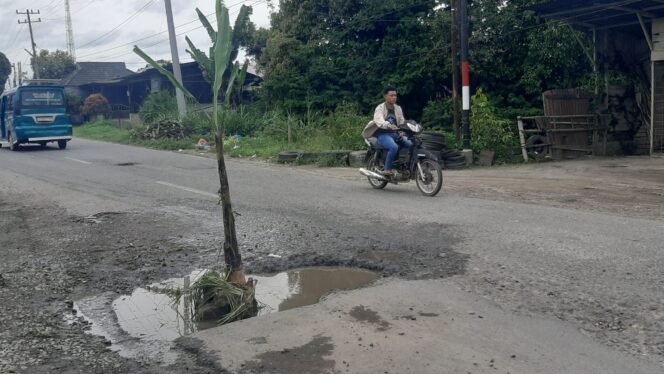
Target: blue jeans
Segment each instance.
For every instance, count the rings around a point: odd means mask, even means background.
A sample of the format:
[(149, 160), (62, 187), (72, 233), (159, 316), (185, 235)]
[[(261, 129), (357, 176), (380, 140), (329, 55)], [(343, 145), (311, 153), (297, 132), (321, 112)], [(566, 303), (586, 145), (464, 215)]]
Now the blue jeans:
[(405, 148), (412, 149), (414, 145), (410, 140), (404, 137), (400, 137), (399, 133), (391, 131), (389, 132), (381, 132), (375, 135), (378, 140), (379, 144), (388, 149), (384, 167), (385, 170), (391, 170), (393, 166), (393, 163), (398, 154), (399, 146)]

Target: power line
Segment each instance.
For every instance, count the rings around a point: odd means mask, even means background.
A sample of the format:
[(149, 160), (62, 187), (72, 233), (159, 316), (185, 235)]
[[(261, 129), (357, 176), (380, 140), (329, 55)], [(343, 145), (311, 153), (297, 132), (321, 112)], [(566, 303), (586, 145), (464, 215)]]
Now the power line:
[(5, 50), (9, 49), (10, 47), (14, 45), (14, 43), (18, 37), (18, 36), (24, 29), (19, 26), (17, 26), (18, 24), (16, 23), (14, 24), (13, 25), (15, 30), (16, 30), (12, 37), (10, 37), (7, 39), (8, 43), (6, 47), (5, 46)]
[(45, 11), (47, 11), (52, 10), (58, 7), (58, 6), (62, 4), (59, 4), (55, 2), (57, 1), (60, 3), (64, 0), (53, 0), (49, 2), (50, 3), (40, 8)]
[(83, 48), (101, 39), (102, 39), (118, 30), (121, 27), (131, 21), (139, 15), (149, 6), (153, 4), (154, 0), (149, 0), (149, 1), (129, 17), (113, 28), (109, 31), (94, 39), (86, 43), (78, 48)]
[[(137, 43), (163, 34), (167, 33), (167, 30), (157, 33), (120, 45), (112, 47), (99, 51), (95, 51), (79, 56), (79, 58), (83, 57), (87, 57), (99, 54), (128, 46), (132, 46)], [(200, 20), (198, 18), (176, 26), (175, 28), (177, 29), (196, 22)], [(232, 8), (236, 6), (241, 5), (250, 1), (251, 0), (242, 0), (238, 2), (230, 5), (229, 4), (228, 9)], [(256, 4), (268, 1), (269, 0), (259, 0), (253, 2), (250, 6), (256, 5)], [(205, 15), (207, 17), (216, 14), (213, 12)], [(191, 30), (191, 31), (202, 28), (202, 26)]]
[[(110, 51), (129, 46), (132, 47), (139, 42), (159, 36), (166, 33), (168, 31), (161, 31), (163, 32), (156, 33), (137, 40), (103, 50), (97, 51), (77, 56), (81, 58), (97, 55)], [(251, 0), (243, 0), (228, 6), (229, 9), (236, 6), (245, 4)], [(198, 18), (176, 26), (176, 29), (197, 22)], [(202, 25), (176, 35), (181, 36), (204, 27)], [(248, 6), (253, 6), (268, 1), (266, 0), (256, 0)], [(150, 45), (146, 49), (165, 42), (169, 39), (163, 39), (158, 42)], [(132, 51), (113, 57), (120, 57), (134, 53)], [(205, 15), (208, 17), (215, 14), (214, 12)], [(240, 11), (236, 11), (229, 13), (232, 15), (237, 13)], [(103, 58), (96, 58), (97, 61)]]

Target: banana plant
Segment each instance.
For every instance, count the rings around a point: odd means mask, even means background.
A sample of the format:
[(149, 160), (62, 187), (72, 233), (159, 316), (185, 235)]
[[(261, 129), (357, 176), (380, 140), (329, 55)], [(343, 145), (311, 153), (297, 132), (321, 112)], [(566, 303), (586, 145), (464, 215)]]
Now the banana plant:
[[(220, 186), (219, 192), (223, 215), (224, 237), (224, 253), (225, 263), (230, 272), (228, 280), (233, 283), (243, 284), (247, 283), (237, 239), (234, 216), (232, 206), (227, 172), (224, 157), (224, 125), (221, 121), (219, 99), (219, 95), (223, 82), (223, 78), (230, 65), (232, 70), (224, 98), (224, 109), (228, 110), (235, 82), (238, 77), (242, 78), (237, 84), (243, 85), (246, 74), (247, 63), (241, 68), (237, 64), (231, 64), (234, 49), (236, 49), (233, 42), (233, 30), (230, 25), (228, 8), (224, 4), (223, 0), (215, 0), (216, 26), (216, 31), (200, 10), (196, 9), (201, 22), (206, 29), (213, 43), (208, 56), (195, 46), (190, 39), (186, 38), (189, 48), (189, 52), (199, 65), (205, 78), (212, 84), (213, 96), (213, 114), (212, 118), (216, 132), (215, 138), (217, 162)], [(172, 73), (162, 67), (140, 49), (136, 45), (133, 50), (148, 63), (168, 78), (175, 86), (183, 91), (188, 98), (195, 98), (192, 94), (176, 80)]]

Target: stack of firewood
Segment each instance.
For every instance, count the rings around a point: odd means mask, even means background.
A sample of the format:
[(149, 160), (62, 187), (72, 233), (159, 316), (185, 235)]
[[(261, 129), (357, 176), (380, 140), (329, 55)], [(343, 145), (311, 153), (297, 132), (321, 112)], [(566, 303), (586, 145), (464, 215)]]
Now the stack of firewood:
[(188, 134), (188, 129), (184, 125), (177, 121), (169, 120), (162, 120), (149, 125), (141, 132), (140, 137), (143, 139), (162, 139), (166, 138), (173, 139), (180, 139), (185, 138)]

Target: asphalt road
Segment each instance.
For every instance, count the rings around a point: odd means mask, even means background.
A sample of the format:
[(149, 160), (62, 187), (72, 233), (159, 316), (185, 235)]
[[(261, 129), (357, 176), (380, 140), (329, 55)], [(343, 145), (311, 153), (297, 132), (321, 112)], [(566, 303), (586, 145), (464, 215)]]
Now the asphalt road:
[[(334, 178), (324, 173), (245, 160), (229, 160), (227, 164), (242, 249), (250, 272), (270, 272), (303, 265), (355, 265), (371, 268), (401, 279), (444, 279), (472, 295), (484, 297), (513, 315), (561, 320), (606, 347), (660, 365), (664, 364), (664, 273), (664, 223), (658, 221), (516, 203), (466, 198), (444, 190), (435, 198), (422, 197), (413, 183), (375, 191), (359, 174), (356, 180)], [(220, 208), (216, 205), (218, 182), (215, 160), (194, 156), (77, 139), (65, 151), (25, 147), (20, 153), (0, 148), (0, 191), (18, 191), (24, 205), (54, 204), (65, 209), (70, 216), (85, 216), (101, 212), (121, 212), (153, 214), (194, 245), (215, 246), (220, 236)], [(282, 259), (268, 258), (267, 253), (278, 254)], [(206, 264), (190, 264), (193, 269)]]

